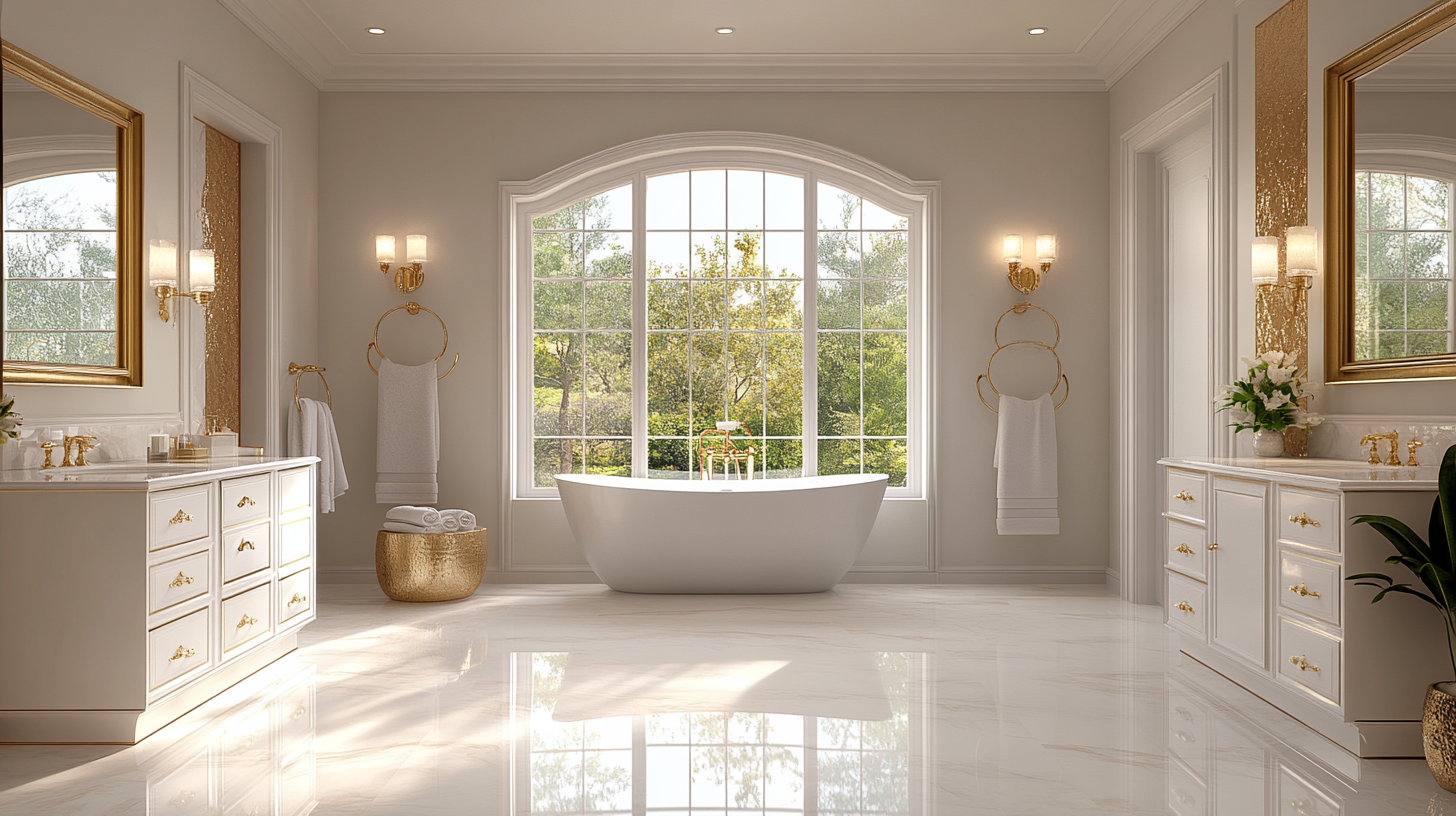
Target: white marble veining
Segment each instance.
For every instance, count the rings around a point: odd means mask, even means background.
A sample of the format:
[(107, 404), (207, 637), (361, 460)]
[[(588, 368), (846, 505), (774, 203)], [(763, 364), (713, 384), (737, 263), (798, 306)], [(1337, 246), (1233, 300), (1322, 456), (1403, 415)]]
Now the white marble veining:
[(373, 586), (321, 586), (318, 621), (300, 635), (301, 649), (136, 746), (0, 746), (0, 814), (256, 813), (293, 814), (603, 813), (1220, 814), (1342, 813), (1346, 816), (1456, 815), (1456, 797), (1436, 787), (1421, 761), (1359, 760), (1173, 650), (1156, 607), (1131, 607), (1097, 587), (915, 586), (846, 585), (824, 594), (796, 596), (647, 596), (618, 594), (598, 586), (489, 587), (463, 602), (415, 605), (388, 602)]

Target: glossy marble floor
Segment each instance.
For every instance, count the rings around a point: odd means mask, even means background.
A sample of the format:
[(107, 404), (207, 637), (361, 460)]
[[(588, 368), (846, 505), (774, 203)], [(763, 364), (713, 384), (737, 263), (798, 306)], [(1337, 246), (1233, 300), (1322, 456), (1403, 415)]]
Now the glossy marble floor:
[(489, 588), (461, 603), (426, 605), (390, 603), (371, 586), (321, 586), (320, 619), (303, 632), (300, 650), (134, 747), (0, 745), (0, 812), (7, 814), (374, 814), (647, 813), (989, 814), (1456, 815), (1456, 797), (1437, 788), (1420, 761), (1360, 761), (1170, 649), (1156, 607), (1127, 606), (1099, 587), (847, 586), (814, 597), (632, 596), (587, 586)]

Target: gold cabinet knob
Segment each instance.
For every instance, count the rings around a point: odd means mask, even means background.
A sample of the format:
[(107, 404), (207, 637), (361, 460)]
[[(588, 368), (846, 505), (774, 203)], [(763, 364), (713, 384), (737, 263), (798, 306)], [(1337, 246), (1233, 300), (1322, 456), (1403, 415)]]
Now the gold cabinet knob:
[(238, 508), (242, 508), (246, 506), (253, 506), (256, 504), (254, 500), (245, 495), (242, 499), (238, 501), (237, 506)]
[(1322, 596), (1317, 590), (1309, 590), (1304, 583), (1288, 587), (1288, 591), (1299, 595), (1302, 597), (1311, 597), (1318, 598)]
[(1289, 520), (1290, 522), (1297, 523), (1302, 527), (1310, 526), (1321, 527), (1320, 522), (1310, 519), (1304, 512), (1297, 516), (1290, 515)]
[(1212, 543), (1208, 545), (1207, 549), (1211, 551), (1217, 551), (1219, 548), (1219, 543)]
[(1304, 655), (1293, 656), (1288, 660), (1291, 664), (1297, 666), (1302, 671), (1309, 671), (1320, 672), (1320, 667), (1308, 663)]
[(183, 646), (179, 646), (172, 656), (169, 659), (169, 663), (193, 657), (196, 653), (194, 649)]
[(194, 579), (179, 571), (176, 578), (175, 578), (168, 584), (169, 588), (176, 588), (194, 583)]
[(235, 629), (242, 629), (246, 627), (254, 625), (258, 622), (257, 618), (250, 616), (245, 613), (240, 620)]
[(1174, 549), (1178, 552), (1191, 555), (1196, 553), (1185, 543), (1180, 543), (1180, 545)]
[(1188, 613), (1194, 613), (1195, 609), (1185, 601), (1181, 601), (1175, 605), (1175, 608)]
[(237, 552), (242, 552), (245, 550), (255, 550), (254, 544), (249, 540), (242, 540), (237, 547)]
[(193, 521), (193, 517), (188, 514), (183, 510), (179, 510), (169, 521), (169, 526), (187, 522)]
[(1185, 490), (1181, 490), (1177, 493), (1173, 495), (1175, 499), (1187, 502), (1188, 501), (1194, 501), (1195, 497), (1192, 494)]
[(302, 603), (307, 601), (307, 596), (303, 595), (299, 593), (295, 593), (286, 605), (290, 607), (298, 603)]

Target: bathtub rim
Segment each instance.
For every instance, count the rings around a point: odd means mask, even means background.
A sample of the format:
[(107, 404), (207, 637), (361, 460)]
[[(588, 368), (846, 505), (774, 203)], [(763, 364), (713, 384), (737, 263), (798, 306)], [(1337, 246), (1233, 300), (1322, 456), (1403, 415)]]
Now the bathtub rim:
[(660, 479), (612, 476), (596, 474), (558, 474), (555, 479), (584, 487), (600, 487), (641, 491), (674, 492), (698, 494), (729, 493), (763, 493), (829, 489), (853, 485), (869, 484), (878, 481), (888, 482), (888, 474), (845, 474), (769, 479), (739, 480)]

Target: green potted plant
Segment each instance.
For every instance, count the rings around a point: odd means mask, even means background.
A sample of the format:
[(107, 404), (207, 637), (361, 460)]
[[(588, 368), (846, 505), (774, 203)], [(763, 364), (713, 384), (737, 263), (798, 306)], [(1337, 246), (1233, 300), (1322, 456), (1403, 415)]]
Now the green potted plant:
[[(1346, 580), (1355, 581), (1357, 586), (1370, 586), (1378, 589), (1371, 602), (1379, 602), (1392, 592), (1414, 596), (1434, 606), (1443, 617), (1454, 676), (1456, 672), (1456, 648), (1452, 642), (1456, 635), (1456, 445), (1445, 451), (1439, 471), (1437, 499), (1433, 504), (1429, 525), (1429, 541), (1424, 541), (1409, 527), (1397, 519), (1378, 515), (1361, 515), (1351, 518), (1354, 524), (1368, 524), (1392, 543), (1398, 553), (1386, 559), (1387, 563), (1404, 565), (1414, 573), (1425, 589), (1396, 581), (1389, 576), (1378, 573), (1365, 573), (1349, 576)], [(1426, 759), (1436, 782), (1449, 791), (1456, 792), (1456, 681), (1435, 682), (1428, 687), (1423, 714), (1423, 742)]]
[(1280, 351), (1268, 351), (1251, 360), (1245, 357), (1241, 360), (1248, 369), (1245, 379), (1224, 387), (1216, 399), (1218, 410), (1228, 410), (1236, 432), (1247, 429), (1255, 431), (1253, 449), (1256, 455), (1264, 457), (1277, 457), (1283, 454), (1284, 432), (1289, 427), (1308, 429), (1323, 422), (1321, 415), (1305, 410), (1306, 398), (1313, 397), (1313, 389), (1305, 382), (1304, 373), (1298, 369), (1292, 356)]

